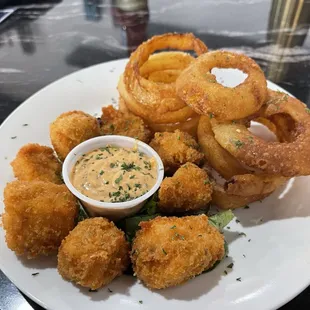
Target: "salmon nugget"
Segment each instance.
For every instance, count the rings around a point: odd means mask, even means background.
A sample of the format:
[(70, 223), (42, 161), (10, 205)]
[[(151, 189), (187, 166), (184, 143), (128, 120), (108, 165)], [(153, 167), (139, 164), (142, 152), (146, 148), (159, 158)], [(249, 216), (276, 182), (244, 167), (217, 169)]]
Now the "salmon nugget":
[(180, 284), (200, 274), (204, 271), (210, 269), (217, 261), (222, 259), (225, 253), (224, 244), (224, 237), (219, 231), (208, 223), (208, 217), (205, 215), (198, 216), (174, 217), (157, 217), (152, 220), (140, 223), (141, 230), (138, 231), (134, 240), (132, 248), (131, 257), (134, 271), (138, 278), (148, 287), (154, 289), (161, 289)]
[(49, 255), (55, 253), (63, 240), (74, 227), (78, 211), (76, 198), (71, 194), (65, 185), (58, 185), (53, 183), (40, 181), (32, 181), (30, 182), (17, 180), (7, 184), (4, 191), (4, 196), (5, 212), (3, 215), (3, 226), (6, 232), (6, 240), (8, 247), (18, 255), (23, 255), (30, 259), (40, 255)]
[(197, 210), (206, 208), (211, 199), (213, 188), (206, 171), (191, 163), (187, 163), (179, 168), (172, 177), (168, 177), (164, 179), (159, 190), (159, 206), (160, 211), (167, 213), (185, 212), (191, 210)]
[(82, 286), (87, 287), (93, 290), (97, 289), (109, 283), (123, 272), (128, 266), (130, 261), (129, 256), (129, 245), (125, 238), (124, 233), (115, 226), (114, 223), (105, 218), (97, 218), (85, 219), (77, 225), (63, 241), (58, 253), (58, 271), (63, 278), (74, 282)]
[(83, 142), (89, 139), (100, 135), (100, 130), (98, 122), (96, 118), (88, 114), (81, 111), (72, 111), (61, 114), (56, 120), (50, 124), (50, 136), (51, 142), (60, 160), (63, 161), (68, 154), (74, 147)]
[(32, 181), (37, 180), (46, 181), (54, 183), (59, 184), (63, 183), (61, 176), (61, 164), (55, 156), (52, 148), (46, 146), (42, 146), (38, 144), (27, 144), (21, 148), (17, 154), (15, 159), (12, 161), (11, 165), (13, 169), (15, 177), (23, 181)]
[(183, 164), (190, 162), (197, 164), (201, 163), (205, 155), (199, 151), (199, 146), (195, 140), (189, 133), (183, 132), (179, 130), (175, 130), (174, 132), (169, 132), (155, 133), (154, 139), (150, 142), (150, 146), (158, 153), (162, 160), (166, 171), (172, 173), (175, 171)]
[(101, 129), (101, 133), (104, 135), (112, 134), (113, 135), (122, 135), (135, 138), (144, 142), (148, 143), (151, 137), (151, 132), (148, 128), (146, 124), (144, 123), (143, 119), (130, 113), (124, 113), (120, 111), (115, 109), (110, 105), (102, 108), (102, 114), (101, 118), (102, 122)]

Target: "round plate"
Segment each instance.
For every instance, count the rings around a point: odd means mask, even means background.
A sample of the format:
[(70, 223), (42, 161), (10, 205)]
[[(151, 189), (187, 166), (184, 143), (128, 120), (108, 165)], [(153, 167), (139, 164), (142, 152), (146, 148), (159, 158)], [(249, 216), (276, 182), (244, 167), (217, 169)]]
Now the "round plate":
[[(181, 286), (159, 291), (150, 291), (133, 277), (122, 276), (97, 292), (92, 292), (63, 280), (56, 270), (56, 257), (28, 261), (17, 257), (7, 248), (4, 237), (4, 231), (0, 227), (0, 266), (3, 271), (21, 291), (47, 309), (101, 309), (179, 309), (219, 309), (223, 310), (274, 309), (287, 302), (310, 284), (310, 248), (305, 237), (310, 235), (309, 178), (301, 177), (290, 180), (287, 185), (262, 202), (251, 204), (249, 209), (236, 209), (235, 213), (240, 222), (233, 221), (225, 231), (225, 237), (229, 244), (229, 256), (211, 272), (199, 276)], [(67, 76), (43, 89), (27, 100), (10, 115), (0, 128), (0, 140), (2, 144), (0, 163), (0, 192), (2, 197), (5, 184), (14, 179), (10, 164), (20, 147), (27, 143), (34, 142), (50, 146), (49, 133), (49, 123), (63, 112), (71, 110), (81, 110), (99, 116), (102, 105), (117, 104), (118, 94), (116, 88), (119, 76), (123, 71), (127, 60), (119, 60), (91, 67)], [(283, 90), (274, 84), (268, 83), (269, 88)], [(234, 78), (224, 74), (224, 78), (233, 82)], [(3, 213), (4, 206), (1, 198), (0, 213)], [(226, 267), (233, 262), (233, 268)]]

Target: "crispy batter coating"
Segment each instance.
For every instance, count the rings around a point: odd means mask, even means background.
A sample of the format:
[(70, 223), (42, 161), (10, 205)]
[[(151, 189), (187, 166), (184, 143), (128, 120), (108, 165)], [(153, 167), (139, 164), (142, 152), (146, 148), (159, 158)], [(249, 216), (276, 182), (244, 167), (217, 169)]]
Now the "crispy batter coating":
[(58, 270), (63, 278), (74, 282), (82, 286), (90, 288), (94, 290), (108, 284), (116, 277), (122, 274), (129, 264), (129, 246), (122, 231), (117, 228), (114, 223), (105, 218), (98, 218), (85, 219), (77, 225), (63, 241), (58, 253)]
[(102, 114), (101, 118), (102, 122), (101, 129), (101, 133), (104, 135), (110, 134), (121, 135), (137, 138), (137, 139), (147, 143), (150, 141), (151, 136), (151, 132), (148, 128), (146, 124), (144, 123), (143, 119), (129, 112), (125, 113), (115, 109), (110, 105), (102, 108)]
[(58, 116), (56, 120), (50, 124), (50, 138), (53, 146), (60, 160), (63, 161), (68, 154), (74, 147), (83, 142), (89, 139), (100, 135), (100, 130), (98, 122), (95, 117), (81, 111), (71, 111), (62, 114)]
[(30, 259), (40, 255), (49, 255), (55, 253), (63, 240), (74, 227), (78, 211), (77, 206), (76, 199), (69, 191), (65, 185), (58, 185), (50, 182), (34, 181), (29, 182), (17, 180), (7, 184), (4, 191), (4, 196), (5, 212), (3, 215), (3, 225), (6, 232), (6, 240), (8, 247), (18, 255), (23, 255)]
[(132, 247), (131, 257), (134, 271), (139, 279), (147, 286), (153, 289), (161, 289), (180, 284), (200, 274), (204, 271), (212, 267), (216, 261), (221, 260), (225, 253), (224, 246), (224, 237), (219, 231), (208, 223), (208, 219), (206, 215), (198, 215), (200, 216), (172, 217), (158, 217), (152, 220), (140, 223), (141, 229), (138, 231)]
[(159, 192), (159, 207), (161, 212), (171, 213), (182, 212), (192, 210), (198, 210), (207, 207), (208, 202), (210, 202), (213, 189), (207, 173), (206, 171), (191, 163), (187, 163), (179, 168), (172, 177), (168, 177), (163, 180)]
[(150, 146), (154, 148), (162, 159), (166, 172), (172, 173), (178, 169), (182, 164), (189, 162), (197, 164), (201, 163), (205, 155), (199, 151), (199, 146), (193, 137), (187, 133), (179, 130), (175, 130), (174, 132), (169, 132), (155, 133), (154, 139), (150, 142)]
[(38, 180), (50, 182), (58, 184), (62, 184), (61, 173), (61, 164), (55, 156), (52, 148), (46, 146), (42, 146), (38, 144), (32, 144), (30, 143), (22, 147), (17, 154), (15, 159), (12, 161), (11, 165), (13, 169), (15, 177), (23, 181), (31, 181)]

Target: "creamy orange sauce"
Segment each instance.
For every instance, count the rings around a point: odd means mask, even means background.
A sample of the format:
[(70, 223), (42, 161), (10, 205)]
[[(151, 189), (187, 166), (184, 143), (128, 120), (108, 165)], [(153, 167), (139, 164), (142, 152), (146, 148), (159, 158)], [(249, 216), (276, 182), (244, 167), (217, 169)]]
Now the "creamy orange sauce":
[(150, 157), (134, 148), (134, 149), (108, 146), (91, 151), (81, 156), (74, 166), (71, 175), (71, 181), (74, 187), (80, 192), (86, 196), (93, 199), (104, 202), (122, 202), (134, 199), (146, 193), (155, 185), (157, 177), (157, 169), (155, 159)]

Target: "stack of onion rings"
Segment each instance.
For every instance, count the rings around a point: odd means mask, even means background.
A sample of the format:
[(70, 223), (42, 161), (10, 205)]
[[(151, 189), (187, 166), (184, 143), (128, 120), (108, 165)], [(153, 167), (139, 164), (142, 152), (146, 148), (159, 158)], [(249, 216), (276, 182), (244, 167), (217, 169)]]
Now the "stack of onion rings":
[[(225, 51), (207, 52), (207, 47), (191, 34), (169, 34), (154, 37), (141, 45), (132, 54), (118, 85), (120, 110), (141, 116), (153, 131), (173, 131), (177, 129), (188, 132), (198, 137), (198, 141), (207, 161), (205, 165), (218, 173), (222, 178), (222, 183), (213, 178), (214, 188), (212, 202), (222, 208), (237, 208), (266, 197), (287, 181), (291, 177), (310, 174), (310, 158), (307, 147), (310, 143), (310, 111), (303, 103), (281, 92), (275, 92), (267, 89), (267, 82), (263, 72), (256, 62), (247, 56)], [(245, 81), (235, 87), (226, 87), (218, 83), (211, 71), (214, 67), (239, 69), (248, 75)], [(251, 121), (256, 121), (266, 126), (276, 137), (278, 141), (266, 141), (249, 131)], [(179, 51), (164, 52), (153, 54), (156, 50), (175, 49)], [(191, 49), (199, 56), (196, 58), (184, 52)]]

